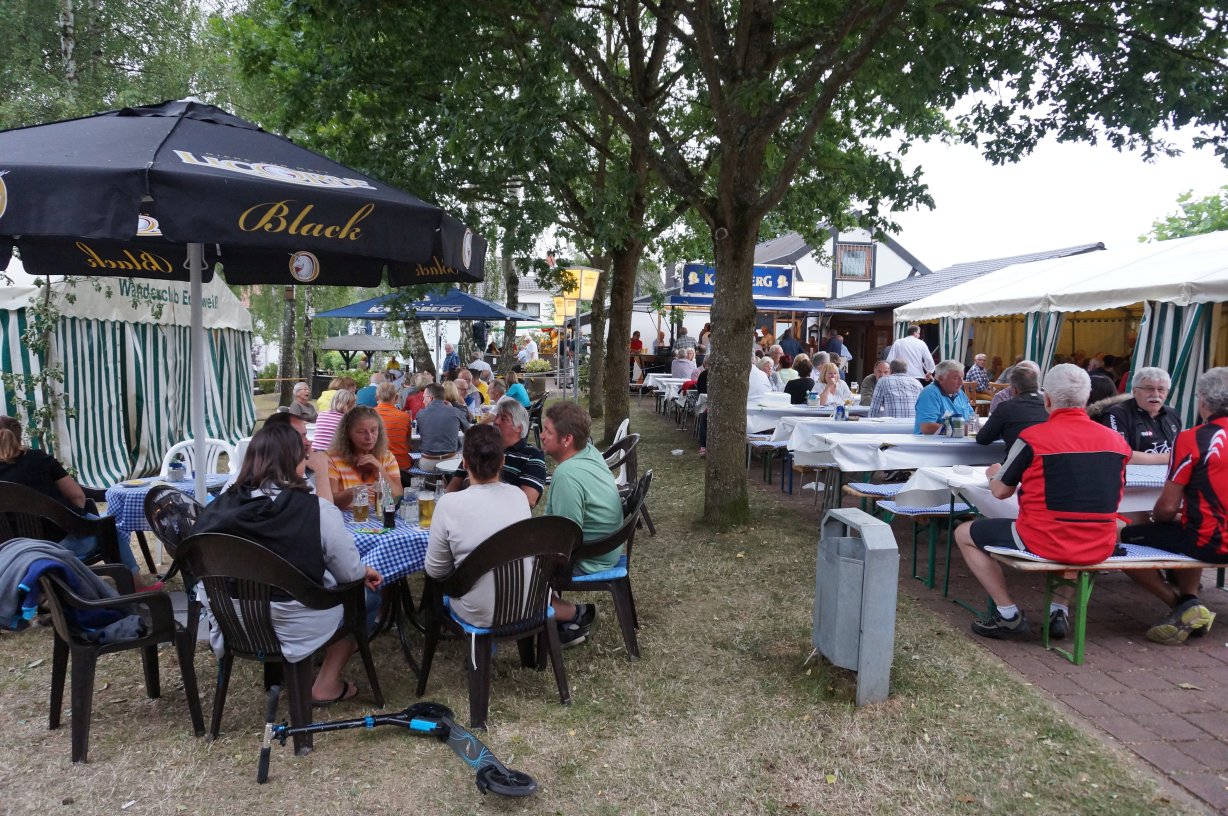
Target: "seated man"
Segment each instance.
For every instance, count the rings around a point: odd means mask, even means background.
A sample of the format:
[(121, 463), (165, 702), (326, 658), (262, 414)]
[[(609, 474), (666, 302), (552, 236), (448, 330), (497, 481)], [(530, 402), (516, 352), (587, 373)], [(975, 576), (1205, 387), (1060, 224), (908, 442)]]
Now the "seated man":
[(1048, 418), (1048, 413), (1039, 390), (1037, 374), (1030, 368), (1020, 365), (1013, 368), (1010, 378), (1011, 385), (1017, 392), (1019, 396), (1005, 402), (989, 417), (976, 435), (977, 444), (988, 445), (999, 439), (1004, 441), (1007, 455), (1013, 447), (1018, 436), (1025, 428), (1045, 422)]
[[(452, 491), (440, 499), (434, 512), (425, 559), (425, 572), (435, 578), (446, 578), (488, 537), (514, 523), (530, 517), (531, 511), (520, 491), (499, 477), (504, 465), (504, 445), (498, 430), (488, 425), (472, 426), (466, 431), (463, 447), (463, 459), (470, 482), (469, 488), (458, 493)], [(462, 619), (475, 626), (488, 627), (493, 621), (495, 585), (493, 575), (486, 575), (479, 580), (470, 592), (451, 600), (453, 607)], [(527, 582), (522, 590), (527, 592)]]
[(960, 416), (969, 423), (974, 415), (974, 410), (963, 390), (963, 365), (956, 360), (944, 360), (934, 368), (933, 381), (923, 388), (916, 402), (914, 421), (914, 434), (937, 434), (942, 427), (944, 418), (955, 415)]
[[(969, 569), (992, 598), (997, 609), (991, 618), (972, 623), (975, 634), (996, 639), (1019, 637), (1029, 633), (1027, 619), (1008, 594), (1001, 566), (982, 550), (987, 546), (1014, 547), (1057, 562), (1079, 565), (1096, 564), (1112, 555), (1116, 542), (1116, 513), (1124, 490), (1126, 465), (1131, 452), (1120, 436), (1090, 420), (1084, 409), (1091, 385), (1087, 373), (1075, 365), (1064, 364), (1053, 367), (1045, 377), (1044, 403), (1049, 416), (1046, 422), (1023, 429), (1003, 465), (992, 465), (988, 470), (992, 495), (1002, 500), (1019, 491), (1019, 519), (982, 519), (961, 524), (954, 535)], [(1068, 631), (1068, 589), (1050, 605), (1048, 625), (1050, 637), (1063, 638)]]
[(356, 394), (356, 404), (368, 407), (375, 408), (377, 404), (376, 390), (385, 380), (384, 374), (376, 372), (371, 375), (370, 380), (368, 385), (358, 390)]
[[(503, 482), (519, 488), (523, 493), (530, 508), (535, 507), (545, 488), (547, 473), (543, 452), (525, 442), (530, 426), (528, 411), (515, 399), (502, 399), (497, 403), (493, 419), (493, 426), (499, 431), (503, 444), (503, 463), (500, 476)], [(460, 491), (468, 475), (465, 468), (457, 470), (449, 481), (446, 490), (450, 493)], [(503, 387), (497, 383), (500, 392)]]
[[(546, 515), (560, 515), (574, 520), (582, 527), (584, 542), (592, 542), (617, 531), (623, 523), (623, 506), (613, 475), (600, 453), (590, 442), (591, 419), (586, 411), (575, 402), (563, 401), (552, 404), (546, 411), (543, 419), (542, 442), (544, 449), (557, 463), (553, 476), (545, 510)], [(588, 637), (596, 618), (596, 608), (591, 604), (578, 605), (556, 597), (553, 603), (562, 643), (565, 647), (577, 645)], [(598, 558), (579, 562), (574, 566), (579, 573), (592, 574), (615, 566), (623, 551), (619, 548)]]
[(419, 430), (421, 455), (419, 461), (419, 469), (433, 472), (437, 462), (454, 456), (459, 447), (459, 434), (471, 425), (468, 414), (445, 401), (443, 385), (431, 382), (424, 390), (424, 408), (417, 413), (415, 420)]
[[(1228, 495), (1228, 460), (1219, 454), (1228, 429), (1228, 368), (1212, 368), (1199, 377), (1196, 388), (1199, 412), (1206, 422), (1180, 433), (1177, 438), (1166, 482), (1147, 523), (1132, 525), (1121, 530), (1121, 541), (1139, 544), (1184, 555), (1206, 562), (1220, 564), (1228, 563), (1228, 517), (1223, 511)], [(1216, 615), (1197, 598), (1202, 572), (1200, 568), (1170, 570), (1168, 579), (1158, 571), (1130, 570), (1127, 575), (1167, 604), (1171, 611), (1168, 617), (1148, 630), (1147, 637), (1154, 642), (1171, 645), (1181, 644), (1190, 636), (1200, 636), (1209, 632)]]
[(1122, 396), (1119, 402), (1104, 410), (1099, 417), (1100, 422), (1120, 434), (1135, 452), (1131, 464), (1168, 464), (1176, 438), (1182, 427), (1181, 419), (1175, 410), (1165, 404), (1171, 384), (1168, 372), (1156, 367), (1142, 367), (1133, 376), (1131, 396)]
[(672, 362), (671, 369), (671, 377), (687, 380), (693, 378), (696, 367), (693, 359), (688, 359), (687, 355), (692, 349), (677, 348), (675, 352), (675, 358)]
[(991, 399), (993, 395), (990, 390), (990, 379), (988, 370), (986, 369), (987, 357), (984, 353), (974, 355), (974, 364), (969, 367), (965, 375), (965, 379), (976, 383), (976, 394), (978, 399)]
[(870, 417), (914, 418), (915, 407), (922, 390), (920, 383), (908, 374), (908, 367), (906, 361), (895, 359), (889, 363), (889, 375), (884, 377), (875, 385), (870, 407)]
[(863, 406), (870, 406), (872, 403), (873, 393), (878, 383), (884, 378), (891, 374), (890, 364), (886, 361), (880, 360), (874, 364), (873, 372), (862, 380), (860, 386), (860, 400), (859, 404)]
[(484, 359), (483, 352), (479, 348), (473, 352), (471, 359), (467, 367), (470, 371), (485, 372), (492, 372), (492, 367)]

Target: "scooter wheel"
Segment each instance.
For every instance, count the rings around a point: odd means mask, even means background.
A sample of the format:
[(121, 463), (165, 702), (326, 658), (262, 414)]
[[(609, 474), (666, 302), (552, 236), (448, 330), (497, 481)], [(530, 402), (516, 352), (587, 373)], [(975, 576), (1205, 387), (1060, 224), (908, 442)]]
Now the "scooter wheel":
[(520, 798), (529, 796), (536, 792), (538, 787), (534, 778), (525, 773), (508, 769), (503, 769), (490, 765), (479, 770), (476, 775), (476, 784), (479, 790), (484, 794), (488, 791), (506, 797)]

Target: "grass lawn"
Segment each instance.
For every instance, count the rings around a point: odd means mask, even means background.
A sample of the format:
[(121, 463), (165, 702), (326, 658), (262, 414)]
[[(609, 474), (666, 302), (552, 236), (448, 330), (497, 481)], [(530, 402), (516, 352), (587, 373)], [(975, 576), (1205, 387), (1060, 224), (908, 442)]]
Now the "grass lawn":
[[(809, 652), (817, 533), (813, 525), (752, 490), (758, 523), (734, 532), (715, 532), (701, 524), (702, 465), (687, 434), (633, 404), (632, 429), (643, 434), (641, 462), (656, 471), (649, 503), (659, 535), (638, 534), (633, 578), (642, 626), (640, 663), (627, 662), (608, 596), (600, 596), (596, 640), (565, 653), (574, 704), (560, 707), (551, 675), (520, 669), (514, 647), (499, 650), (487, 742), (507, 764), (536, 776), (541, 792), (524, 802), (479, 797), (470, 774), (445, 746), (389, 728), (317, 735), (313, 755), (295, 759), (289, 746), (274, 749), (271, 782), (259, 787), (254, 780), (263, 717), (258, 666), (237, 662), (219, 741), (192, 737), (172, 648), (162, 649), (163, 699), (145, 699), (137, 655), (104, 657), (98, 668), (89, 765), (70, 765), (68, 722), (56, 733), (46, 729), (50, 666), (50, 629), (0, 634), (0, 784), (9, 814), (100, 813), (451, 813), (498, 812), (568, 814), (671, 813), (712, 815), (737, 813), (926, 814), (1164, 814), (1184, 812), (1129, 760), (1083, 733), (991, 655), (903, 596), (899, 603), (892, 697), (887, 703), (856, 710), (850, 674), (824, 666), (802, 667)], [(462, 643), (447, 643), (437, 656), (426, 699), (443, 702), (467, 720)], [(414, 680), (389, 636), (374, 645), (389, 710), (413, 703)], [(215, 661), (202, 645), (195, 657), (208, 721)], [(364, 693), (357, 703), (328, 710), (329, 717), (357, 716), (372, 709)], [(356, 660), (347, 677), (364, 679)]]

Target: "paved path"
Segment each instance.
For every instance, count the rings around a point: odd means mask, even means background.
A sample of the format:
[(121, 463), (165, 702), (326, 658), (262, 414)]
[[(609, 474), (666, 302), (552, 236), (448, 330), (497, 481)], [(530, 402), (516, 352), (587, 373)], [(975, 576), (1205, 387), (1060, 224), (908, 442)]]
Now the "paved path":
[[(1011, 589), (1033, 623), (1033, 635), (1023, 641), (1001, 642), (978, 638), (969, 631), (972, 614), (941, 595), (945, 540), (940, 541), (937, 590), (911, 578), (911, 540), (909, 522), (902, 520), (894, 524), (901, 547), (901, 590), (949, 621), (952, 626), (994, 653), (1031, 683), (1044, 690), (1106, 741), (1119, 744), (1214, 812), (1228, 813), (1228, 706), (1223, 697), (1228, 685), (1228, 592), (1215, 588), (1215, 571), (1205, 572), (1202, 599), (1219, 617), (1212, 634), (1179, 646), (1160, 646), (1145, 639), (1145, 630), (1166, 614), (1166, 607), (1118, 572), (1099, 575), (1089, 606), (1085, 664), (1076, 667), (1057, 654), (1043, 650), (1038, 642), (1044, 577), (1006, 571)], [(793, 497), (781, 492), (778, 484), (764, 485), (757, 457), (749, 469), (750, 484), (817, 521), (822, 516), (811, 491), (799, 491), (799, 478), (795, 478)], [(987, 599), (955, 552), (952, 563), (950, 595), (983, 608)], [(920, 552), (924, 569), (925, 535), (922, 531)]]

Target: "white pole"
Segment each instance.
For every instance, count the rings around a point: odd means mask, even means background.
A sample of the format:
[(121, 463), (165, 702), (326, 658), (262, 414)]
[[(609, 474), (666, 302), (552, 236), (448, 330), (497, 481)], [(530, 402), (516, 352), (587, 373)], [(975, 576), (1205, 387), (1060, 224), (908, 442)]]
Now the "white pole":
[(191, 356), (190, 360), (191, 404), (191, 425), (194, 442), (195, 482), (195, 499), (203, 505), (207, 499), (206, 480), (206, 462), (205, 397), (204, 366), (205, 342), (203, 326), (202, 281), (204, 266), (203, 243), (190, 243), (189, 251), (191, 311)]
[(580, 341), (579, 307), (580, 301), (579, 294), (577, 294), (576, 307), (574, 314), (573, 355), (573, 400), (579, 404), (579, 387), (578, 383), (579, 377)]

